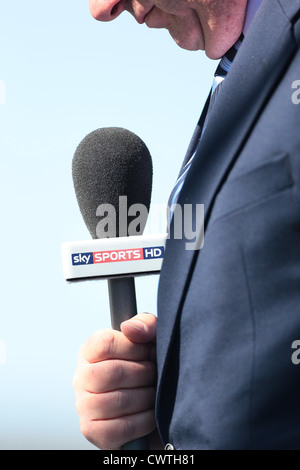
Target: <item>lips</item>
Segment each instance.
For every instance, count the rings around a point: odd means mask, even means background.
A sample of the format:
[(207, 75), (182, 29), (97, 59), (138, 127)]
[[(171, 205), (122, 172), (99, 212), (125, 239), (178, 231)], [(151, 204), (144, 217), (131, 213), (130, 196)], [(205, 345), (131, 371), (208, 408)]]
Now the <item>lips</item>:
[(145, 21), (147, 17), (151, 12), (153, 10), (154, 6), (153, 6), (145, 13), (144, 13), (138, 17), (136, 17), (137, 22), (140, 24), (146, 23), (145, 22)]

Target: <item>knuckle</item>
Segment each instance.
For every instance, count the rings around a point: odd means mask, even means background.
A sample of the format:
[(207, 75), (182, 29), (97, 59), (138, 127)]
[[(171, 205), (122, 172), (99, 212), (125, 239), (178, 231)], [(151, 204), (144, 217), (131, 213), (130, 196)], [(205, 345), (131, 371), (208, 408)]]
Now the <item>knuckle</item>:
[(91, 403), (93, 395), (89, 393), (83, 392), (82, 393), (78, 393), (75, 397), (75, 408), (79, 416), (89, 416), (90, 414), (90, 409), (92, 409)]
[(80, 421), (80, 430), (83, 436), (90, 442), (98, 447), (101, 445), (101, 433), (98, 432), (100, 431), (96, 429), (97, 422), (93, 421), (90, 419), (86, 418), (82, 418)]
[(105, 450), (109, 450), (114, 448), (121, 447), (125, 441), (123, 441), (122, 437), (120, 434), (120, 429), (108, 421), (109, 422), (103, 422), (104, 426), (101, 435), (101, 449)]
[(104, 330), (106, 331), (103, 331), (98, 339), (99, 343), (99, 355), (100, 355), (102, 359), (108, 359), (113, 356), (113, 355), (115, 348), (115, 336), (114, 332), (109, 330)]
[(115, 441), (115, 429), (108, 420), (108, 422), (99, 420), (95, 421), (85, 418), (80, 420), (80, 430), (83, 436), (90, 442), (97, 447), (103, 450), (111, 450), (116, 448)]
[[(100, 379), (101, 381), (101, 390), (102, 392), (115, 390), (122, 386), (124, 379), (126, 375), (125, 366), (122, 360), (114, 360), (108, 361), (104, 364), (102, 368), (98, 369), (98, 383), (100, 387)], [(96, 381), (96, 376), (95, 379)]]
[(107, 359), (112, 356), (115, 349), (115, 332), (112, 330), (106, 329), (108, 330), (100, 330), (92, 334), (86, 342), (80, 347), (78, 357), (79, 355), (79, 360), (82, 359), (90, 363), (101, 361)]
[(80, 421), (80, 430), (84, 437), (91, 442), (94, 441), (93, 423), (90, 419), (84, 418), (83, 420), (83, 417)]
[(125, 442), (130, 440), (137, 435), (137, 427), (134, 419), (130, 419), (130, 416), (124, 416), (120, 421), (120, 433), (124, 436), (125, 440)]
[(115, 406), (118, 413), (119, 414), (121, 414), (127, 412), (127, 411), (132, 409), (133, 403), (133, 394), (129, 392), (125, 389), (121, 390), (116, 391), (115, 399)]
[(102, 393), (112, 391), (121, 386), (123, 382), (126, 375), (125, 366), (123, 361), (117, 360), (109, 360), (93, 365), (92, 363), (89, 367), (87, 373), (88, 379), (85, 384), (88, 384), (89, 389), (88, 391), (95, 393)]
[(112, 367), (111, 368), (111, 380), (116, 383), (119, 384), (119, 383), (122, 384), (126, 375), (126, 369), (125, 365), (126, 363), (121, 360), (116, 360), (111, 362)]
[(97, 440), (99, 447), (103, 450), (109, 450), (121, 448), (126, 440), (122, 434), (119, 424), (119, 420), (104, 420), (102, 421), (98, 421), (98, 427), (97, 431), (93, 434), (93, 438)]

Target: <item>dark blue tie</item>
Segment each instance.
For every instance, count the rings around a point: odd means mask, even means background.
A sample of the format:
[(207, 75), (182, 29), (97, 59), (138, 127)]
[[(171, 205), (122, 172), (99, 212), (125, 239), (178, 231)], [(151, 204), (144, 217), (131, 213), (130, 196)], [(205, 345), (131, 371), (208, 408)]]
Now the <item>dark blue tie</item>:
[[(235, 57), (242, 43), (243, 34), (239, 39), (229, 51), (224, 55), (219, 64), (214, 75), (214, 78), (211, 90), (210, 99), (203, 125), (201, 131), (199, 141), (204, 132), (209, 121), (212, 109), (222, 88), (222, 84), (229, 71)], [(169, 199), (169, 206), (171, 209), (171, 216), (172, 214), (172, 207), (176, 204), (178, 197), (183, 185), (186, 175), (189, 170), (195, 154), (197, 150), (195, 150), (190, 159), (185, 163), (177, 180)]]

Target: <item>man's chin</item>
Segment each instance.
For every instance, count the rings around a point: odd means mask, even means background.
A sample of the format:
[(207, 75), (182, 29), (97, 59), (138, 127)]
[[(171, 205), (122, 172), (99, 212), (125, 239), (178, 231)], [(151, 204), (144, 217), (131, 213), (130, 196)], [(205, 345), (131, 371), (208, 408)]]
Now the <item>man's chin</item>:
[(197, 41), (190, 40), (186, 38), (181, 38), (179, 39), (175, 37), (170, 33), (173, 39), (178, 46), (183, 49), (189, 51), (195, 51), (204, 50), (204, 48), (202, 44), (201, 44)]

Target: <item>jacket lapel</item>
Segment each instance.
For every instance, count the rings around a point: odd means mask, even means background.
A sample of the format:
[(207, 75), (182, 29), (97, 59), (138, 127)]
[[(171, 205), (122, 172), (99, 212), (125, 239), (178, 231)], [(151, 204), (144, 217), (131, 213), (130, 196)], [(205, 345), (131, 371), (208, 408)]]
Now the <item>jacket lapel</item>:
[[(282, 8), (282, 3), (289, 5), (285, 0), (265, 0), (235, 60), (212, 112), (209, 123), (201, 140), (178, 201), (182, 208), (184, 204), (205, 204), (205, 227), (207, 226), (215, 198), (241, 151), (260, 113), (270, 96), (280, 77), (295, 53), (296, 47), (293, 37), (290, 20)], [(201, 251), (186, 251), (184, 240), (171, 239), (167, 243), (160, 280), (158, 302), (158, 352), (159, 364), (158, 377), (160, 382), (163, 372), (164, 364), (175, 334), (175, 325), (179, 318), (195, 262)], [(289, 11), (291, 17), (299, 8), (298, 0)], [(168, 278), (170, 272), (173, 279)], [(171, 224), (171, 234), (173, 229)]]

